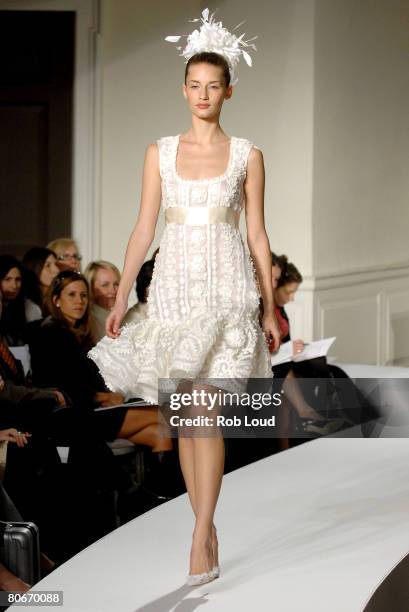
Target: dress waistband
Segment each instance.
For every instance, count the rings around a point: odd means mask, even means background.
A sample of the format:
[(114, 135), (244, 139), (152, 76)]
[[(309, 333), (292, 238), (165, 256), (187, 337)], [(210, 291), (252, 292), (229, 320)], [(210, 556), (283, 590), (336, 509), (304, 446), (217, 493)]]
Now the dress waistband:
[(165, 210), (165, 220), (166, 224), (171, 223), (194, 225), (201, 225), (221, 223), (227, 223), (235, 227), (239, 226), (240, 211), (235, 211), (231, 208), (225, 207), (170, 207)]

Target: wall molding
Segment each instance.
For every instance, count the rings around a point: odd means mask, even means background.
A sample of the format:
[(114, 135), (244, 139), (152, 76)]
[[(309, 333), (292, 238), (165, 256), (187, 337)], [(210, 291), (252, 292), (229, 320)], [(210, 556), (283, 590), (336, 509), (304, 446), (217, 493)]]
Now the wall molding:
[(303, 291), (311, 291), (331, 289), (346, 287), (368, 283), (404, 278), (409, 276), (409, 262), (400, 262), (387, 265), (378, 266), (364, 267), (349, 271), (345, 270), (331, 273), (319, 274), (311, 276), (305, 277), (302, 286)]
[(72, 11), (76, 13), (76, 29), (75, 52), (73, 120), (72, 228), (72, 235), (79, 243), (85, 262), (99, 257), (100, 252), (101, 184), (101, 97), (102, 72), (100, 57), (100, 0), (0, 0), (0, 10), (45, 11)]
[(391, 266), (373, 267), (351, 272), (347, 274), (343, 272), (333, 276), (325, 276), (302, 283), (296, 297), (296, 304), (288, 306), (287, 310), (290, 317), (293, 337), (300, 337), (308, 341), (335, 335), (339, 339), (334, 346), (333, 354), (345, 362), (368, 363), (380, 365), (409, 362), (409, 264), (397, 264)]

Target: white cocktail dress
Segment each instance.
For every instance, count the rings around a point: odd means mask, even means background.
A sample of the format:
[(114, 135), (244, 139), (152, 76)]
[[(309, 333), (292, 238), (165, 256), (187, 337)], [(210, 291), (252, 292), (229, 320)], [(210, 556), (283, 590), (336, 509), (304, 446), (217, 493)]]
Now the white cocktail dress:
[(225, 379), (224, 388), (232, 392), (243, 390), (238, 382), (250, 378), (272, 378), (268, 346), (258, 320), (260, 295), (256, 283), (254, 266), (246, 250), (238, 227), (240, 214), (244, 204), (243, 184), (246, 177), (247, 159), (253, 144), (246, 139), (231, 137), (228, 167), (223, 174), (215, 178), (194, 180), (183, 179), (177, 174), (176, 165), (179, 136), (163, 137), (158, 142), (163, 206), (166, 224), (156, 259), (148, 297), (147, 318), (123, 326), (117, 339), (104, 338), (90, 351), (89, 356), (96, 362), (109, 389), (123, 393), (126, 398), (140, 397), (153, 404), (158, 404), (158, 379)]

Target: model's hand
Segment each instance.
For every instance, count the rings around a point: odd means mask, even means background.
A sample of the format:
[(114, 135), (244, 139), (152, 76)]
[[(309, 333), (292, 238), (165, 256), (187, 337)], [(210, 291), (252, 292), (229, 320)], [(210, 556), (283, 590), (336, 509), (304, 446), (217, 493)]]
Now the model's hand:
[(304, 344), (303, 340), (299, 339), (293, 341), (293, 355), (296, 355), (300, 353), (304, 350)]
[(268, 343), (270, 352), (275, 352), (279, 348), (281, 340), (279, 327), (276, 319), (274, 315), (268, 312), (264, 314), (262, 320), (262, 327), (267, 343)]
[(0, 441), (4, 441), (15, 442), (18, 447), (24, 447), (28, 442), (27, 438), (31, 436), (31, 434), (27, 432), (20, 432), (13, 428), (2, 430), (0, 432)]
[(113, 339), (119, 337), (120, 333), (120, 325), (123, 319), (127, 309), (125, 305), (121, 303), (119, 303), (114, 306), (106, 321), (105, 331), (107, 336)]

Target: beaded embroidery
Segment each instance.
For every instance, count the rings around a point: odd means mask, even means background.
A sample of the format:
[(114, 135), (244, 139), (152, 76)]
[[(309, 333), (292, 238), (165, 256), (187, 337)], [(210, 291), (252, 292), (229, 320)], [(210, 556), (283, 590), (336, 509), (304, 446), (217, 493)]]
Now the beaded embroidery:
[[(118, 340), (103, 338), (89, 355), (97, 363), (109, 388), (121, 392), (127, 397), (142, 397), (152, 403), (157, 403), (157, 379), (166, 377), (207, 378), (232, 378), (232, 390), (236, 390), (233, 379), (271, 378), (268, 348), (258, 322), (259, 294), (256, 283), (253, 262), (245, 249), (239, 229), (227, 223), (196, 225), (167, 223), (156, 259), (148, 299), (147, 319), (125, 325)], [(160, 170), (162, 185), (162, 207), (228, 207), (237, 212), (242, 211), (244, 204), (243, 184), (246, 177), (247, 159), (253, 145), (248, 140), (232, 137), (228, 167), (222, 175), (213, 178), (194, 180), (182, 179), (176, 172), (176, 160), (179, 136), (163, 137), (158, 141)]]

